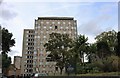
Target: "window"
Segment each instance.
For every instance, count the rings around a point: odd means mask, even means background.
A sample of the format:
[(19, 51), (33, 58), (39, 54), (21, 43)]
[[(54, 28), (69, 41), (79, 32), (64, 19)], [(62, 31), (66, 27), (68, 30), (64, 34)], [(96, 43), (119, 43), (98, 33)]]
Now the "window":
[(30, 41), (30, 39), (27, 40)]
[(71, 22), (67, 23), (70, 24), (71, 24)]
[(39, 43), (44, 43), (42, 41)]
[(65, 28), (68, 29), (68, 27)]
[(48, 43), (48, 41), (45, 42)]
[(48, 24), (49, 24), (49, 22), (45, 22)]
[(26, 57), (29, 58), (29, 56)]
[(43, 33), (43, 31), (40, 32)]
[(35, 54), (37, 54), (36, 50), (34, 53)]
[(29, 63), (29, 60), (27, 60), (27, 63)]
[(37, 27), (40, 28), (40, 26)]
[(37, 33), (37, 31), (34, 32)]
[(74, 27), (71, 28), (74, 29)]
[(40, 38), (40, 36), (37, 37)]
[(30, 45), (30, 43), (27, 44)]
[(50, 33), (48, 31), (45, 33)]
[(62, 29), (63, 29), (63, 27), (59, 27)]
[(27, 52), (24, 54), (29, 54)]
[(52, 24), (55, 24), (55, 22), (52, 22)]
[(60, 22), (57, 23), (60, 24)]
[(26, 31), (26, 33), (29, 33), (29, 31)]
[(43, 22), (40, 23), (43, 24)]
[(44, 26), (44, 29), (46, 29), (46, 26)]
[(62, 23), (65, 24), (65, 22)]
[(28, 35), (25, 36), (28, 37)]
[(37, 36), (34, 37), (37, 38)]
[(44, 63), (40, 62), (40, 66), (41, 65)]
[(42, 37), (45, 38), (46, 38), (46, 36)]
[(63, 33), (66, 34), (66, 32)]
[(52, 29), (52, 26), (50, 26), (50, 29)]
[(59, 27), (55, 26), (55, 30), (56, 29)]

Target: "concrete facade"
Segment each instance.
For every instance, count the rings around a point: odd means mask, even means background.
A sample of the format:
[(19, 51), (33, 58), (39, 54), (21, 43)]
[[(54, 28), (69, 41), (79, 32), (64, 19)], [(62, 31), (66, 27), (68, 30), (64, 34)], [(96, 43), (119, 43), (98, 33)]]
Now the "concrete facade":
[[(49, 34), (53, 33), (51, 32), (65, 34), (69, 34), (69, 37), (73, 39), (75, 39), (77, 35), (77, 21), (73, 19), (75, 18), (69, 17), (38, 17), (38, 19), (35, 19), (35, 22), (34, 29), (25, 29), (24, 31), (23, 42), (23, 46), (22, 59), (21, 74), (30, 75), (31, 73), (35, 73), (37, 72), (41, 73), (42, 72), (47, 73), (52, 75), (53, 74), (56, 72), (55, 69), (56, 65), (55, 65), (56, 63), (52, 61), (47, 61), (46, 58), (47, 57), (49, 53), (47, 53), (44, 47), (44, 45), (49, 39)], [(26, 67), (27, 64), (29, 64), (27, 61), (27, 60), (31, 60), (31, 63), (30, 63), (33, 66)], [(31, 48), (31, 53), (29, 53), (28, 47)], [(34, 35), (31, 37), (29, 37), (29, 35)], [(28, 58), (26, 57), (30, 57), (31, 55), (31, 58)], [(30, 68), (31, 71), (29, 71)], [(29, 40), (30, 38), (30, 42)], [(28, 69), (28, 72), (27, 70)]]
[(15, 75), (18, 76), (19, 75), (20, 77), (21, 73), (21, 58), (23, 57), (18, 56), (14, 56), (14, 65)]
[(34, 45), (34, 29), (24, 29), (23, 40), (23, 44), (22, 55), (21, 68), (21, 75), (23, 76), (27, 76), (32, 74), (33, 72), (33, 59)]
[(23, 57), (18, 56), (14, 56), (14, 64), (16, 69), (21, 69), (21, 58)]

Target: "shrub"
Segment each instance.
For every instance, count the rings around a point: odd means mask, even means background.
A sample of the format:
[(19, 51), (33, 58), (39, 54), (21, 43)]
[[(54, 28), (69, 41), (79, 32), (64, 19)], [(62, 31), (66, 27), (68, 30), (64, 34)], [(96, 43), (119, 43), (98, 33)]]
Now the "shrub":
[(96, 59), (98, 60), (94, 62), (94, 65), (101, 69), (103, 72), (113, 72), (111, 71), (115, 72), (120, 70), (120, 68), (118, 67), (120, 64), (120, 58), (118, 56), (112, 55), (110, 56), (109, 56), (105, 58), (101, 59)]

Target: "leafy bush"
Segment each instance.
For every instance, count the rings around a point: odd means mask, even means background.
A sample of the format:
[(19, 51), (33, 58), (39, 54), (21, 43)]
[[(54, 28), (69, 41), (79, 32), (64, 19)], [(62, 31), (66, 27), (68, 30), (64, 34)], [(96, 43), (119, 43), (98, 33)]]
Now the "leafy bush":
[(90, 73), (95, 73), (100, 72), (100, 69), (97, 67), (93, 65), (95, 64), (89, 63), (85, 64), (79, 64), (77, 67), (77, 73), (81, 74)]
[(95, 67), (96, 66), (104, 72), (115, 72), (120, 70), (120, 68), (117, 67), (120, 65), (120, 58), (118, 56), (112, 55), (107, 57), (106, 58), (100, 59), (98, 59), (98, 60), (94, 62)]

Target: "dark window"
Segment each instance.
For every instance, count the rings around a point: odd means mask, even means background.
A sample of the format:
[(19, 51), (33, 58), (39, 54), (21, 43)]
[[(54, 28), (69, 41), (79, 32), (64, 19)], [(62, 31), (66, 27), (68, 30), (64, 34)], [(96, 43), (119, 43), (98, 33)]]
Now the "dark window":
[(29, 56), (26, 57), (29, 58)]
[(55, 26), (55, 29), (57, 29), (57, 26)]
[(27, 40), (30, 41), (30, 39)]
[(27, 44), (30, 45), (30, 43)]
[(27, 63), (29, 63), (29, 60), (27, 60)]

